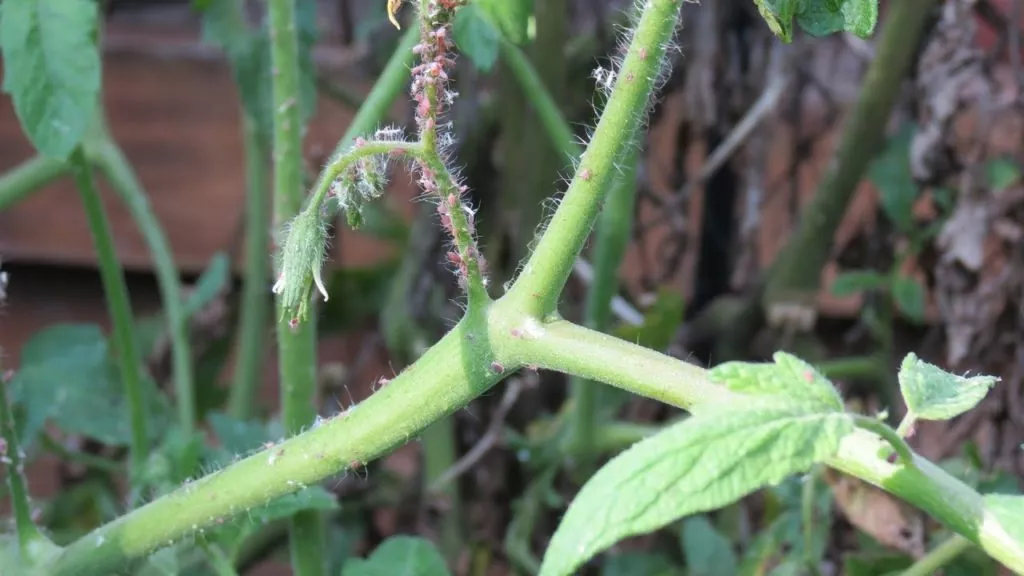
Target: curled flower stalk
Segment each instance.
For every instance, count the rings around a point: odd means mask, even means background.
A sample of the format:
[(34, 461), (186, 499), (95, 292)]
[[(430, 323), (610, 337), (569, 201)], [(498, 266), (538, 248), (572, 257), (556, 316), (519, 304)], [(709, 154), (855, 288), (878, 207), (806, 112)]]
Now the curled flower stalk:
[[(419, 140), (409, 143), (398, 128), (381, 128), (370, 138), (358, 138), (351, 147), (332, 158), (324, 168), (304, 209), (282, 229), (279, 274), (272, 291), (282, 299), (282, 317), (294, 328), (307, 317), (314, 287), (327, 300), (328, 294), (321, 275), (327, 244), (327, 223), (336, 209), (344, 211), (349, 225), (358, 229), (362, 223), (362, 206), (381, 197), (386, 187), (391, 160), (400, 157), (410, 158), (419, 185), (427, 197), (436, 200), (439, 219), (453, 246), (446, 256), (457, 277), (460, 288), (466, 291), (469, 309), (478, 309), (490, 302), (484, 273), (485, 263), (476, 242), (475, 211), (465, 198), (467, 190), (448, 166), (446, 151), (452, 141), (448, 125), (439, 121), (458, 95), (449, 88), (449, 72), (454, 64), (451, 28), (454, 15), (465, 0), (422, 0), (419, 4), (420, 41), (413, 49), (421, 61), (413, 69), (412, 89)], [(400, 2), (388, 1), (389, 16), (393, 18)]]

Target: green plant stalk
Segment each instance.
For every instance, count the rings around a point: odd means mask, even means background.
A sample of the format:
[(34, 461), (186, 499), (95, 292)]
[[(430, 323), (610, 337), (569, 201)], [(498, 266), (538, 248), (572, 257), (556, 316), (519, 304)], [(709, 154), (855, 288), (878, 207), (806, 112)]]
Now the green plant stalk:
[(816, 489), (821, 469), (820, 465), (815, 465), (807, 474), (804, 480), (801, 493), (801, 518), (805, 565), (812, 576), (820, 576), (820, 572), (818, 560), (813, 553), (813, 545), (815, 530), (815, 509)]
[(20, 447), (12, 412), (7, 396), (7, 380), (0, 377), (0, 437), (5, 443), (5, 450), (0, 450), (0, 459), (6, 468), (6, 484), (9, 489), (20, 553), (25, 557), (29, 557), (33, 543), (45, 538), (32, 520), (28, 489), (24, 474), (23, 452)]
[[(543, 322), (536, 313), (526, 313), (511, 293), (482, 310), (470, 309), (458, 325), (405, 371), (359, 406), (312, 429), (199, 480), (99, 528), (67, 547), (51, 565), (51, 574), (106, 574), (124, 563), (256, 506), (351, 467), (358, 467), (411, 438), (429, 424), (453, 413), (504, 376), (528, 363), (582, 376), (694, 411), (709, 403), (728, 401), (735, 395), (711, 382), (705, 370), (658, 353), (564, 321)], [(1024, 571), (1024, 550), (1004, 530), (977, 493), (929, 461), (915, 457), (914, 465), (890, 464), (877, 455), (882, 439), (860, 428), (841, 442), (838, 453), (826, 463), (907, 500), (981, 546), (988, 554), (1008, 566)], [(591, 145), (605, 147), (621, 135), (606, 130)], [(658, 0), (651, 1), (644, 13), (657, 12)], [(589, 228), (593, 221), (582, 219), (576, 224)], [(556, 257), (560, 247), (548, 243)], [(579, 205), (568, 209), (587, 214)], [(596, 204), (601, 195), (591, 195)]]
[(522, 310), (537, 316), (544, 316), (555, 312), (562, 289), (597, 217), (601, 202), (615, 175), (615, 167), (632, 144), (647, 105), (654, 82), (661, 72), (662, 58), (677, 23), (680, 5), (677, 0), (648, 0), (639, 21), (613, 90), (601, 116), (590, 145), (582, 156), (580, 164), (561, 203), (516, 283), (507, 296)]
[[(428, 426), (422, 433), (421, 442), (423, 453), (423, 485), (425, 493), (429, 493), (434, 482), (454, 464), (457, 458), (456, 449), (455, 422), (453, 417), (446, 417)], [(446, 503), (450, 505), (442, 514), (440, 521), (440, 546), (445, 557), (450, 561), (455, 561), (464, 545), (461, 527), (462, 510), (457, 481), (448, 483), (436, 493), (444, 497)]]
[(623, 421), (605, 423), (597, 428), (593, 446), (595, 454), (615, 454), (650, 436), (662, 430), (663, 426), (659, 425), (638, 424), (633, 422)]
[(926, 23), (930, 17), (934, 0), (907, 0), (892, 4), (883, 23), (874, 58), (864, 78), (858, 99), (846, 124), (836, 156), (809, 205), (802, 212), (801, 223), (770, 270), (763, 298), (765, 310), (776, 304), (792, 300), (807, 301), (817, 293), (820, 282), (820, 272), (829, 257), (834, 236), (865, 170), (884, 143), (887, 120), (903, 85), (903, 78), (910, 67)]
[[(302, 122), (299, 107), (299, 62), (295, 15), (295, 0), (269, 0), (268, 17), (271, 55), (273, 99), (274, 223), (279, 227), (299, 213), (305, 196), (302, 173)], [(282, 415), (286, 433), (296, 434), (313, 421), (316, 415), (317, 376), (316, 315), (312, 314), (309, 320), (292, 327), (284, 316), (284, 299), (279, 297), (278, 348)], [(326, 572), (326, 537), (321, 514), (315, 511), (302, 511), (293, 516), (290, 531), (290, 553), (293, 571), (298, 576), (319, 576)]]
[(881, 375), (884, 364), (884, 357), (870, 355), (868, 356), (857, 356), (831, 359), (817, 363), (815, 367), (829, 380), (845, 380), (876, 379)]
[(123, 152), (103, 128), (93, 150), (93, 144), (87, 143), (86, 153), (91, 156), (121, 201), (129, 210), (149, 248), (154, 263), (157, 280), (161, 294), (170, 337), (174, 385), (178, 415), (178, 423), (183, 433), (190, 434), (195, 430), (195, 412), (193, 360), (189, 343), (181, 283), (168, 240), (149, 202), (147, 195)]
[(8, 170), (0, 178), (0, 210), (6, 209), (16, 204), (35, 191), (45, 186), (68, 173), (68, 167), (66, 163), (40, 155), (38, 155)]
[(892, 448), (904, 464), (911, 465), (914, 461), (912, 450), (899, 433), (884, 422), (880, 420), (866, 416), (860, 415), (855, 415), (855, 423), (859, 428), (863, 428), (876, 434), (883, 438)]
[[(593, 261), (594, 267), (594, 277), (587, 294), (585, 305), (584, 324), (592, 329), (604, 331), (608, 328), (611, 318), (611, 301), (618, 289), (618, 271), (631, 237), (636, 191), (636, 167), (639, 160), (639, 148), (633, 145), (625, 159), (621, 173), (616, 179), (609, 193), (606, 205), (602, 211), (597, 226)], [(578, 378), (573, 378), (569, 381), (574, 410), (571, 421), (570, 438), (574, 458), (583, 473), (587, 474), (597, 453), (594, 448), (596, 437), (596, 416), (601, 388)]]
[[(310, 430), (190, 484), (93, 531), (66, 548), (53, 567), (52, 574), (106, 574), (131, 560), (274, 498), (319, 481), (342, 470), (359, 467), (412, 438), (430, 424), (460, 409), (503, 377), (527, 363), (596, 380), (697, 413), (704, 407), (732, 400), (736, 394), (713, 383), (703, 368), (562, 320), (543, 322), (515, 311), (507, 301), (498, 301), (484, 314), (472, 312), (415, 363), (357, 407)], [(886, 441), (867, 430), (859, 429), (842, 440), (839, 450), (826, 464), (881, 488), (907, 501), (983, 548), (991, 557), (1018, 571), (1024, 571), (1024, 544), (1016, 542), (985, 507), (979, 494), (926, 459), (913, 455), (913, 464), (890, 463), (878, 454)]]
[(229, 414), (240, 420), (246, 420), (252, 417), (262, 379), (267, 339), (268, 306), (267, 297), (267, 288), (270, 275), (270, 264), (266, 252), (271, 220), (266, 163), (268, 146), (260, 134), (255, 120), (245, 114), (243, 136), (247, 182), (245, 212), (245, 263), (238, 332), (239, 336), (237, 358), (228, 405)]
[(928, 576), (938, 573), (943, 567), (975, 545), (973, 543), (959, 535), (955, 534), (918, 560), (908, 569), (902, 572), (902, 576)]
[(507, 40), (501, 42), (501, 52), (503, 60), (517, 80), (520, 88), (537, 114), (553, 145), (570, 159), (578, 159), (584, 150), (576, 141), (573, 132), (551, 94), (547, 89), (531, 62), (518, 46)]
[(122, 268), (117, 256), (109, 223), (93, 178), (92, 170), (80, 146), (72, 154), (69, 159), (72, 175), (77, 186), (92, 234), (112, 325), (113, 338), (117, 348), (117, 361), (128, 405), (131, 436), (130, 465), (130, 475), (133, 482), (138, 480), (148, 455), (149, 444), (146, 426), (145, 396), (142, 386), (142, 363), (136, 343), (131, 306)]
[[(469, 315), (405, 371), (356, 407), (298, 435), (185, 486), (93, 531), (67, 547), (52, 568), (52, 575), (107, 575), (132, 558), (137, 558), (268, 501), (320, 481), (343, 470), (357, 468), (401, 444), (410, 441), (428, 425), (456, 411), (487, 390), (503, 376), (492, 369), (493, 356), (488, 345), (489, 333), (482, 314)], [(515, 367), (508, 365), (506, 373)]]
[[(533, 365), (565, 373), (578, 374), (697, 413), (705, 406), (729, 401), (734, 393), (713, 384), (704, 369), (618, 339), (557, 319), (534, 328), (535, 339), (518, 339), (519, 346), (510, 354), (513, 361), (528, 357)], [(935, 519), (982, 548), (988, 555), (1017, 571), (1024, 571), (1024, 543), (1016, 542), (993, 514), (986, 509), (980, 494), (933, 463), (912, 453), (912, 464), (890, 463), (878, 453), (887, 441), (869, 430), (859, 428), (843, 439), (837, 454), (824, 464), (874, 485), (926, 512)]]

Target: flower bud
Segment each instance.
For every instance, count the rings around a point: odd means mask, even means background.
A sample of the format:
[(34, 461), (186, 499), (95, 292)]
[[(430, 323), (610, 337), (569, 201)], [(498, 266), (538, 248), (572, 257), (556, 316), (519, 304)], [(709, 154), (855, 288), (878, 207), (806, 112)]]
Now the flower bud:
[(272, 291), (279, 296), (282, 319), (289, 317), (293, 320), (301, 321), (307, 319), (309, 302), (314, 284), (323, 296), (324, 301), (328, 301), (328, 294), (322, 280), (321, 271), (325, 257), (327, 241), (326, 226), (320, 217), (319, 210), (308, 207), (295, 217), (285, 231), (285, 240), (280, 254), (279, 275)]

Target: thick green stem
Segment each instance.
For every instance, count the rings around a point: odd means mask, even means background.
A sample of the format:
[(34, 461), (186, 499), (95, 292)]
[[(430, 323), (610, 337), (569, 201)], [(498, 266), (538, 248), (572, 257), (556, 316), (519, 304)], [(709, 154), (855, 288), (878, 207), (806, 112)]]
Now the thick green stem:
[(30, 557), (32, 544), (44, 538), (32, 520), (28, 489), (24, 474), (23, 452), (20, 447), (13, 416), (7, 396), (7, 380), (0, 375), (0, 445), (0, 462), (6, 466), (6, 482), (10, 495), (19, 547), (22, 555), (26, 558)]
[(195, 414), (193, 361), (188, 336), (188, 323), (185, 314), (181, 283), (170, 246), (145, 192), (123, 152), (110, 138), (104, 129), (95, 151), (90, 150), (99, 168), (123, 204), (127, 207), (147, 244), (153, 259), (157, 280), (161, 294), (170, 338), (174, 386), (178, 416), (178, 423), (183, 433), (187, 435), (194, 431), (196, 418)]
[[(586, 298), (584, 323), (587, 327), (601, 331), (607, 330), (611, 317), (611, 301), (618, 289), (618, 271), (631, 238), (636, 189), (635, 176), (637, 163), (639, 159), (639, 149), (634, 146), (624, 162), (622, 173), (616, 178), (598, 222), (593, 260), (594, 276)], [(570, 440), (574, 456), (583, 472), (588, 470), (596, 453), (594, 449), (596, 417), (601, 387), (574, 377), (571, 381), (571, 393), (574, 409), (571, 421)]]
[(558, 209), (515, 285), (507, 295), (523, 310), (539, 317), (555, 312), (561, 291), (597, 217), (601, 201), (614, 178), (618, 164), (635, 141), (634, 136), (642, 120), (655, 80), (661, 73), (662, 59), (678, 20), (681, 5), (678, 0), (647, 0), (613, 90), (596, 129), (591, 144), (581, 158), (581, 163)]
[[(514, 361), (524, 361), (560, 372), (581, 375), (697, 413), (706, 405), (728, 402), (734, 393), (711, 383), (705, 370), (633, 344), (560, 320), (539, 324), (526, 320), (527, 337), (517, 339), (505, 352)], [(892, 464), (878, 454), (883, 442), (892, 442), (868, 430), (860, 428), (842, 440), (837, 454), (825, 462), (828, 466), (874, 485), (906, 501), (984, 549), (986, 553), (1014, 570), (1024, 571), (1024, 544), (1015, 540), (993, 514), (987, 510), (980, 494), (933, 463), (910, 452), (910, 464), (899, 461)], [(494, 308), (500, 309), (504, 303), (499, 301)]]
[(54, 181), (68, 172), (68, 166), (64, 162), (38, 155), (9, 170), (0, 177), (0, 210), (4, 210), (17, 203), (33, 192)]
[(821, 271), (831, 253), (834, 234), (846, 212), (847, 207), (868, 165), (882, 147), (891, 110), (900, 92), (904, 78), (913, 60), (921, 35), (930, 16), (934, 0), (907, 0), (891, 4), (876, 46), (876, 54), (864, 78), (857, 102), (847, 121), (839, 148), (812, 201), (802, 212), (800, 225), (770, 271), (763, 299), (765, 309), (770, 311), (774, 304), (795, 301), (799, 303), (810, 302), (818, 291)]
[(241, 421), (252, 417), (262, 378), (267, 340), (268, 303), (267, 290), (270, 273), (269, 259), (266, 252), (271, 221), (269, 205), (268, 182), (266, 165), (268, 146), (260, 134), (255, 120), (247, 116), (244, 119), (244, 140), (247, 187), (245, 211), (245, 262), (238, 333), (239, 337), (233, 384), (230, 393), (228, 405), (230, 414)]
[[(300, 213), (305, 195), (302, 174), (302, 124), (299, 106), (299, 63), (294, 0), (269, 0), (268, 5), (273, 97), (274, 221), (278, 227)], [(296, 434), (311, 423), (316, 415), (317, 367), (315, 314), (311, 315), (309, 321), (291, 325), (284, 314), (283, 298), (278, 298), (279, 315), (278, 332), (281, 401), (284, 426), (288, 434)], [(296, 576), (318, 576), (326, 572), (325, 533), (321, 515), (314, 511), (304, 511), (293, 516), (290, 534), (292, 567)]]
[(78, 148), (72, 154), (69, 160), (72, 172), (87, 218), (93, 238), (103, 285), (108, 305), (118, 357), (118, 364), (128, 406), (131, 437), (130, 472), (133, 483), (141, 477), (141, 470), (148, 456), (149, 445), (146, 426), (146, 404), (142, 381), (142, 362), (137, 348), (130, 301), (121, 265), (117, 255), (109, 223), (93, 178), (92, 170), (82, 150)]
[(901, 576), (930, 576), (939, 572), (943, 567), (975, 545), (971, 542), (959, 535), (955, 534), (943, 542), (923, 557), (918, 560), (909, 568), (903, 572)]
[[(390, 383), (357, 406), (309, 430), (185, 486), (90, 533), (67, 547), (52, 569), (52, 575), (107, 575), (132, 558), (137, 558), (268, 501), (320, 481), (349, 468), (356, 468), (411, 440), (428, 425), (456, 411), (489, 388), (503, 376), (492, 366), (497, 360), (490, 351), (490, 335), (480, 315), (470, 315)], [(505, 371), (517, 368), (506, 362)]]

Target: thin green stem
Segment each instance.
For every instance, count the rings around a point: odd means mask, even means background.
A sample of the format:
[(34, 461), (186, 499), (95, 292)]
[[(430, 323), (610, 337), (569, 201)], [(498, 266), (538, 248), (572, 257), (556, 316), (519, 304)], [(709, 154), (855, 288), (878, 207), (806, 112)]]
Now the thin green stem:
[(0, 175), (0, 210), (6, 209), (22, 200), (33, 192), (43, 187), (68, 173), (68, 166), (63, 162), (43, 156), (37, 155)]
[(770, 310), (773, 304), (792, 301), (808, 302), (817, 294), (820, 281), (820, 273), (831, 253), (834, 235), (865, 170), (883, 144), (889, 116), (917, 50), (920, 37), (931, 14), (934, 0), (907, 0), (892, 4), (884, 20), (876, 47), (876, 54), (862, 82), (857, 102), (848, 118), (836, 156), (820, 183), (814, 198), (802, 212), (800, 224), (773, 265), (769, 274), (763, 298), (765, 308)]
[(130, 470), (132, 482), (139, 480), (147, 456), (149, 445), (146, 424), (145, 396), (142, 386), (142, 362), (137, 348), (131, 306), (121, 264), (118, 258), (108, 220), (93, 178), (92, 170), (81, 148), (74, 151), (69, 159), (72, 172), (87, 218), (93, 238), (112, 325), (113, 335), (117, 350), (120, 373), (128, 404), (131, 435)]
[[(295, 8), (295, 0), (268, 0), (269, 35), (271, 40), (271, 53), (273, 105), (274, 213), (275, 225), (280, 226), (294, 217), (301, 210), (305, 194), (302, 175), (302, 122), (299, 107), (299, 63)], [(278, 341), (282, 414), (285, 428), (289, 434), (296, 434), (313, 422), (316, 413), (317, 385), (316, 314), (310, 315), (309, 321), (292, 326), (285, 316), (284, 298), (279, 297)], [(292, 517), (290, 536), (291, 562), (296, 576), (318, 576), (326, 572), (325, 533), (321, 513), (305, 510)]]
[(461, 533), (461, 506), (457, 482), (450, 482), (435, 492), (433, 485), (457, 460), (456, 450), (455, 423), (454, 418), (446, 417), (427, 427), (422, 433), (421, 442), (423, 453), (423, 485), (425, 493), (433, 493), (444, 497), (446, 506), (440, 518), (440, 539), (441, 549), (448, 561), (455, 561), (463, 546), (463, 539)]
[(884, 422), (877, 419), (862, 415), (855, 415), (855, 422), (858, 427), (872, 432), (880, 436), (890, 444), (893, 449), (898, 455), (902, 463), (906, 465), (913, 465), (915, 459), (912, 451), (909, 446), (897, 432)]
[(31, 544), (44, 537), (32, 521), (28, 490), (24, 474), (23, 452), (20, 447), (13, 416), (7, 396), (7, 383), (5, 378), (0, 377), (0, 440), (3, 444), (0, 450), (0, 462), (6, 466), (6, 484), (10, 493), (10, 499), (14, 514), (15, 525), (20, 549), (23, 556), (29, 557)]
[(207, 562), (217, 576), (237, 576), (238, 574), (228, 557), (218, 545), (209, 543), (205, 538), (199, 538), (198, 542), (206, 557)]
[[(631, 238), (636, 189), (635, 177), (637, 163), (639, 159), (639, 150), (635, 145), (625, 160), (622, 173), (616, 178), (598, 222), (594, 255), (594, 277), (587, 294), (585, 305), (584, 324), (592, 329), (606, 331), (611, 321), (611, 301), (618, 289), (618, 271)], [(597, 410), (601, 387), (574, 377), (570, 382), (571, 396), (574, 408), (570, 432), (570, 443), (581, 470), (586, 474), (595, 455), (594, 447)]]
[(906, 438), (910, 433), (916, 423), (916, 415), (909, 411), (906, 416), (900, 422), (896, 430), (897, 435), (902, 438)]
[(817, 464), (809, 471), (804, 480), (801, 496), (801, 514), (805, 565), (812, 576), (821, 576), (818, 559), (814, 553), (815, 517), (815, 510), (816, 490), (821, 467)]
[(930, 576), (937, 573), (944, 567), (960, 555), (974, 546), (972, 542), (959, 535), (954, 534), (914, 563), (910, 568), (902, 572), (902, 576)]
[(639, 20), (613, 90), (596, 129), (593, 138), (559, 207), (509, 295), (519, 308), (536, 316), (543, 316), (556, 311), (559, 297), (598, 214), (601, 202), (615, 175), (615, 168), (635, 141), (634, 136), (639, 127), (655, 81), (661, 72), (662, 57), (678, 22), (680, 3), (675, 0), (649, 0)]
[(607, 422), (597, 428), (593, 444), (594, 454), (615, 454), (652, 435), (663, 429), (661, 425), (640, 424), (622, 421), (624, 422)]
[(229, 414), (240, 420), (248, 420), (253, 414), (262, 378), (267, 341), (268, 306), (267, 289), (270, 272), (270, 263), (266, 251), (268, 243), (271, 217), (266, 162), (268, 155), (268, 145), (261, 136), (255, 120), (247, 115), (243, 118), (244, 130), (243, 136), (247, 184), (245, 211), (245, 262), (238, 332), (239, 336), (237, 357), (228, 404)]
[(583, 148), (576, 142), (575, 137), (568, 123), (531, 62), (519, 47), (505, 38), (501, 44), (501, 52), (503, 60), (517, 80), (521, 89), (537, 114), (553, 145), (571, 159), (579, 158), (583, 152)]
[[(168, 240), (131, 165), (118, 145), (112, 140), (104, 129), (95, 149), (91, 151), (99, 168), (123, 204), (127, 207), (147, 244), (153, 259), (170, 337), (174, 387), (178, 414), (178, 424), (184, 434), (189, 435), (195, 430), (196, 414), (194, 386), (193, 360), (189, 343), (188, 324), (185, 314), (181, 283)], [(190, 462), (195, 461), (197, 454), (186, 458)]]
[(422, 144), (413, 142), (368, 140), (362, 142), (357, 146), (345, 149), (330, 160), (321, 173), (314, 187), (313, 193), (308, 206), (313, 209), (318, 209), (326, 198), (335, 180), (358, 161), (373, 156), (381, 156), (399, 152), (418, 159), (424, 159), (427, 155)]
[(816, 368), (827, 378), (831, 380), (842, 380), (875, 379), (882, 373), (883, 359), (872, 354), (871, 356), (859, 356), (831, 359), (816, 364)]
[(122, 472), (123, 468), (120, 462), (104, 457), (69, 449), (62, 443), (56, 439), (47, 432), (40, 433), (41, 442), (44, 448), (65, 461), (78, 463), (98, 471), (115, 474)]
[(373, 87), (335, 148), (334, 155), (338, 156), (346, 152), (358, 136), (372, 133), (388, 115), (389, 110), (395, 100), (409, 85), (409, 70), (415, 59), (413, 49), (419, 40), (419, 30), (411, 26), (403, 35), (397, 47)]

